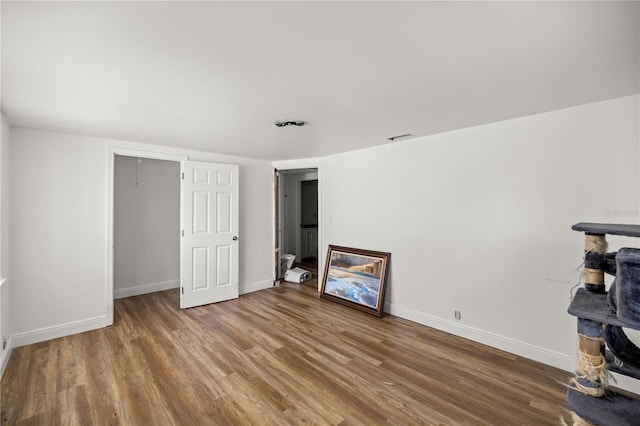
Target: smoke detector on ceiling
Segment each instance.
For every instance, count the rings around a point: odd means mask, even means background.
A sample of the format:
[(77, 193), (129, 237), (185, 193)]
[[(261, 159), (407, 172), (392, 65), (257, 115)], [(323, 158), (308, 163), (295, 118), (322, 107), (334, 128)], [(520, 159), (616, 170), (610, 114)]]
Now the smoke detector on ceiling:
[(305, 125), (305, 122), (303, 121), (276, 121), (275, 124), (278, 127), (282, 127), (294, 125), (292, 126), (298, 126), (300, 127)]

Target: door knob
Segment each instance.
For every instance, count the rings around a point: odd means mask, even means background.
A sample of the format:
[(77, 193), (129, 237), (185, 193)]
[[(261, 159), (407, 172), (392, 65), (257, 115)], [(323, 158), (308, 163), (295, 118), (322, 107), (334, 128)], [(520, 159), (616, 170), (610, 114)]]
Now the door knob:
[(233, 241), (237, 241), (238, 239), (238, 237), (237, 236), (233, 236), (232, 240), (233, 238)]

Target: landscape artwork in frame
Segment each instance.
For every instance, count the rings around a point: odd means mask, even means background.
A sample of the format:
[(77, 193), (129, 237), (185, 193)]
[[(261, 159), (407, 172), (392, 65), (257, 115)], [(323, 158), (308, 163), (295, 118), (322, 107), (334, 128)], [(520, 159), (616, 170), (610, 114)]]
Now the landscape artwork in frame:
[(355, 308), (379, 317), (383, 316), (384, 293), (390, 253), (350, 248), (330, 245), (327, 256), (321, 291), (321, 297)]

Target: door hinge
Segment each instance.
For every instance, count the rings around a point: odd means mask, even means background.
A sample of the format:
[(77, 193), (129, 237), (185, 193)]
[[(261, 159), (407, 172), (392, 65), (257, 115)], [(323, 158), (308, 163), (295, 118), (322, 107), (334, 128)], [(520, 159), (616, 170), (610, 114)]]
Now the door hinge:
[(181, 236), (184, 237), (184, 230), (181, 230)]
[(184, 294), (184, 287), (181, 287), (181, 294)]

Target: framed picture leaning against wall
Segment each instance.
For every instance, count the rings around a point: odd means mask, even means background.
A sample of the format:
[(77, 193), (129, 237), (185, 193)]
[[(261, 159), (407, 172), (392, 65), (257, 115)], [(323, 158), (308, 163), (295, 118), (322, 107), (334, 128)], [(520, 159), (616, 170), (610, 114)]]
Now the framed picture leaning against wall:
[(352, 307), (379, 317), (383, 316), (384, 294), (390, 253), (359, 249), (330, 245), (328, 249), (320, 297)]

